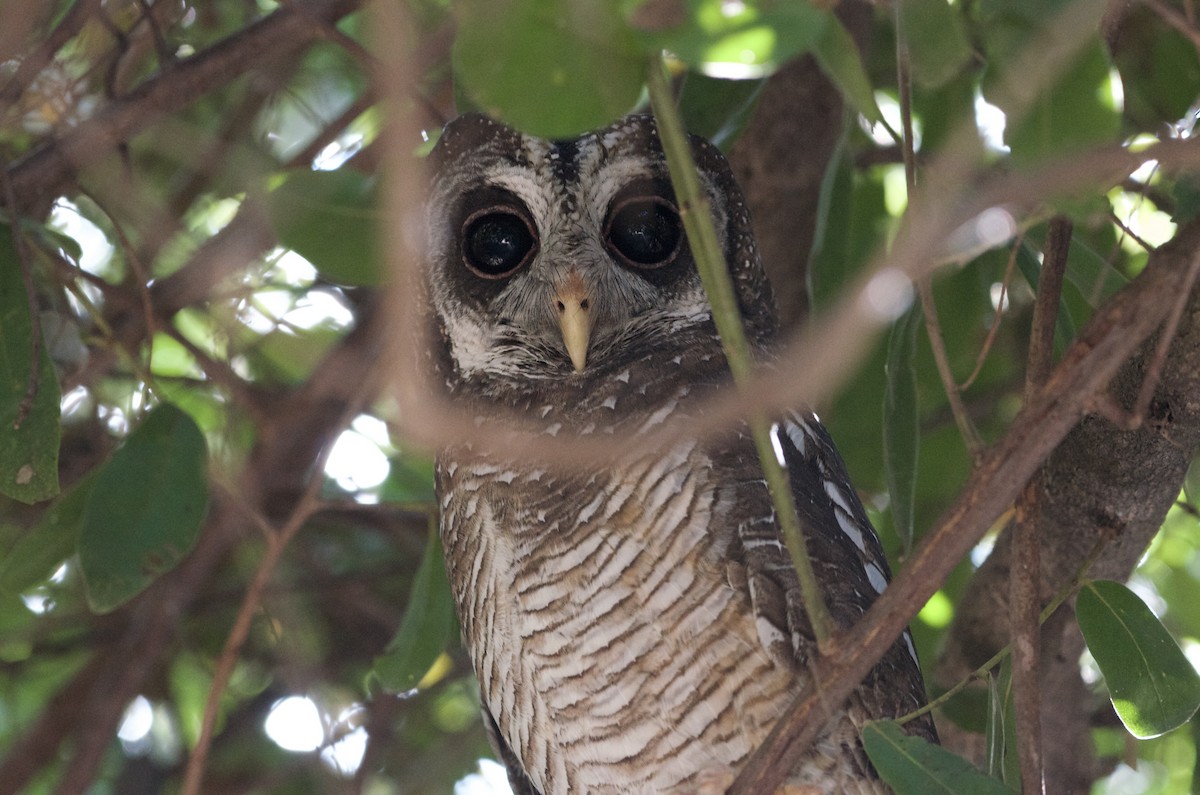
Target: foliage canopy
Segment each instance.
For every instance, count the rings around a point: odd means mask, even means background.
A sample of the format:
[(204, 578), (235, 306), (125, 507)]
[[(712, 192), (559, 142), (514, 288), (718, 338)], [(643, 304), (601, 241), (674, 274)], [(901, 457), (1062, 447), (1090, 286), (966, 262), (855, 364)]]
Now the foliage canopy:
[[(469, 667), (460, 648), (434, 540), (431, 439), (387, 352), (411, 291), (395, 262), (414, 233), (413, 197), (395, 196), (395, 185), (419, 185), (420, 156), (453, 113), (478, 108), (536, 135), (565, 138), (646, 106), (644, 84), (666, 50), (685, 124), (727, 150), (750, 195), (804, 189), (808, 210), (782, 221), (760, 211), (759, 237), (792, 247), (793, 261), (769, 262), (789, 322), (847, 366), (818, 368), (799, 343), (786, 354), (799, 372), (831, 373), (790, 390), (815, 397), (899, 571), (956, 500), (969, 502), (993, 452), (1032, 420), (1020, 410), (1051, 394), (1080, 408), (1023, 476), (997, 480), (1043, 539), (1032, 610), (1067, 599), (1051, 619), (1072, 703), (1053, 708), (1070, 724), (1040, 737), (1051, 791), (1195, 792), (1200, 691), (1200, 474), (1200, 407), (1200, 300), (1178, 252), (1200, 244), (1200, 152), (1191, 139), (1200, 95), (1200, 29), (1186, 3), (896, 0), (891, 6), (724, 0), (375, 0), (123, 0), (9, 0), (0, 37), (0, 630), (0, 793), (197, 791), (228, 792), (448, 792), (488, 754)], [(1008, 642), (1007, 595), (1012, 513), (956, 532), (975, 551), (949, 560), (912, 625), (932, 691), (947, 690)], [(973, 732), (989, 747), (982, 774), (938, 749), (916, 748), (889, 723), (871, 728), (866, 747), (897, 791), (1007, 791), (1019, 787), (1016, 738), (1029, 728), (1020, 675), (999, 668), (937, 709), (949, 747)], [(1154, 272), (1182, 273), (1140, 334), (1168, 325), (1095, 390), (1056, 376), (1081, 348), (1104, 350), (1106, 307), (1136, 295)], [(832, 338), (838, 318), (882, 289), (891, 314)], [(790, 156), (776, 168), (753, 167), (766, 128), (785, 141)], [(1090, 649), (1081, 664), (1071, 594), (1082, 585), (1078, 616)], [(1034, 707), (1060, 698), (1051, 672)]]

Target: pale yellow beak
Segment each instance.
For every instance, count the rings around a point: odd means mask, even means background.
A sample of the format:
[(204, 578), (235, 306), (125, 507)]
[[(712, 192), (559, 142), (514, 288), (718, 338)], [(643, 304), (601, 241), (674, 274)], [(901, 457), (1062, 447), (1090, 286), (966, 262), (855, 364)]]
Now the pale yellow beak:
[(576, 272), (573, 271), (559, 287), (554, 300), (563, 339), (566, 348), (576, 372), (582, 371), (585, 366), (593, 320), (590, 302), (584, 281)]

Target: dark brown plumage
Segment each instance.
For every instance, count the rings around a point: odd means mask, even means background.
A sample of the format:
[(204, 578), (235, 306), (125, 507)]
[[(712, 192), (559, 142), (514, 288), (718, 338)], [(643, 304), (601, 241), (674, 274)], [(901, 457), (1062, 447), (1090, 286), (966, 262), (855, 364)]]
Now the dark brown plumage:
[[(636, 449), (601, 465), (556, 468), (535, 460), (509, 460), (462, 445), (438, 456), (437, 481), (447, 567), (492, 735), (517, 792), (662, 792), (695, 784), (703, 774), (740, 767), (807, 680), (806, 661), (815, 647), (754, 449), (744, 429), (734, 429), (714, 441), (684, 440), (667, 449)], [(573, 141), (553, 143), (531, 138), (478, 115), (450, 123), (433, 153), (427, 279), (439, 341), (436, 357), (449, 398), (474, 412), (481, 427), (504, 415), (523, 417), (566, 446), (574, 436), (644, 434), (670, 419), (697, 417), (705, 397), (729, 382), (728, 371), (681, 225), (652, 119), (635, 116)], [(778, 454), (788, 467), (799, 513), (813, 534), (809, 545), (833, 618), (844, 627), (855, 622), (887, 583), (887, 562), (832, 442), (813, 414), (798, 412), (779, 418), (772, 431)], [(907, 634), (894, 645), (794, 772), (790, 782), (827, 792), (886, 792), (862, 752), (858, 728), (869, 718), (904, 715), (925, 701), (915, 654)], [(777, 318), (741, 196), (718, 150), (696, 138), (693, 147), (753, 346), (768, 360)], [(911, 729), (932, 738), (932, 723), (917, 720)]]

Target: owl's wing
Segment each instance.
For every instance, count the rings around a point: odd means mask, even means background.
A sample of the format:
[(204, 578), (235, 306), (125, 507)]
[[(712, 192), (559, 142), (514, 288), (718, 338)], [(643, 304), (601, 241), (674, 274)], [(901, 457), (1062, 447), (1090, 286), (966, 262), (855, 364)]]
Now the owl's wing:
[[(856, 622), (886, 587), (891, 576), (884, 551), (830, 436), (815, 415), (791, 411), (771, 429), (773, 447), (789, 473), (793, 497), (815, 571), (833, 621), (840, 630)], [(776, 655), (803, 665), (815, 651), (815, 643), (792, 564), (783, 542), (763, 482), (754, 502), (767, 502), (740, 519), (737, 532), (760, 640)], [(924, 686), (911, 636), (906, 629), (860, 687), (859, 694), (872, 717), (895, 717), (914, 710), (925, 703)], [(932, 721), (920, 720), (908, 725), (911, 731), (936, 740)]]
[(504, 739), (494, 718), (491, 714), (486, 705), (481, 706), (484, 725), (490, 742), (500, 762), (505, 766), (513, 795), (542, 795), (529, 779), (520, 763)]

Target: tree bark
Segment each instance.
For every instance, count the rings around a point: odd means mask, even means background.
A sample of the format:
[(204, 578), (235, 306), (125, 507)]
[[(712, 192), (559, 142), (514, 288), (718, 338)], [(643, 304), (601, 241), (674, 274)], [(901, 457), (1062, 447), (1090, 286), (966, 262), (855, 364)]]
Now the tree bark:
[[(1086, 417), (1061, 443), (1035, 476), (1037, 515), (1030, 517), (1041, 540), (1041, 599), (1043, 604), (1068, 585), (1096, 545), (1111, 535), (1111, 539), (1089, 573), (1092, 578), (1127, 580), (1177, 497), (1189, 465), (1200, 447), (1200, 290), (1193, 287), (1150, 405), (1150, 415), (1139, 429), (1129, 430), (1099, 416)], [(1047, 792), (1086, 793), (1097, 773), (1089, 733), (1094, 704), (1080, 678), (1078, 661), (1084, 646), (1068, 604), (1043, 629), (1043, 692), (1059, 694), (1043, 703), (1042, 716), (1046, 750)], [(1008, 579), (1012, 564), (1011, 537), (1007, 532), (1000, 536), (992, 553), (972, 579), (962, 599), (935, 672), (927, 677), (942, 686), (952, 685), (1009, 642)], [(1113, 381), (1110, 394), (1123, 409), (1131, 411), (1160, 337), (1149, 339)]]

